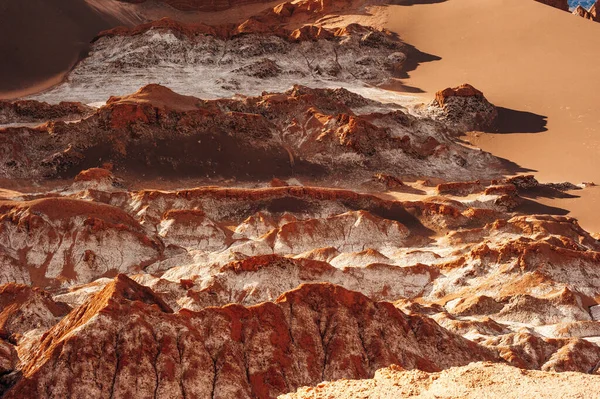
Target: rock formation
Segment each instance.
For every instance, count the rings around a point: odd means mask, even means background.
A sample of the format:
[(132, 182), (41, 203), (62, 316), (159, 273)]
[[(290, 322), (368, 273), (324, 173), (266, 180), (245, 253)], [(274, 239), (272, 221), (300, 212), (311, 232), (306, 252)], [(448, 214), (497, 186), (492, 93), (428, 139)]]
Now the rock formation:
[(53, 105), (43, 102), (32, 100), (21, 100), (12, 102), (6, 101), (0, 101), (0, 125), (20, 123), (24, 123), (43, 122), (53, 120), (69, 120), (80, 119), (93, 113), (93, 108), (80, 103), (70, 102), (63, 102)]
[[(244, 397), (273, 398), (304, 385), (314, 385), (323, 380), (371, 377), (378, 368), (393, 364), (433, 371), (452, 366), (465, 365), (474, 360), (494, 360), (493, 352), (445, 330), (425, 317), (408, 317), (388, 303), (373, 302), (363, 295), (325, 284), (304, 285), (283, 295), (274, 302), (267, 302), (248, 309), (234, 304), (221, 308), (207, 308), (199, 312), (180, 312), (176, 314), (148, 289), (140, 286), (125, 276), (120, 275), (44, 335), (30, 360), (23, 368), (23, 376), (4, 397), (9, 398), (22, 396), (46, 398), (85, 393), (100, 397), (158, 396), (173, 395), (177, 397)], [(74, 355), (86, 361), (71, 362)]]
[(414, 58), (425, 59), (424, 55), (401, 41), (389, 32), (355, 24), (335, 29), (306, 25), (295, 29), (283, 27), (286, 17), (282, 9), (249, 19), (242, 23), (211, 26), (202, 24), (185, 24), (166, 18), (132, 28), (118, 28), (100, 33), (93, 43), (91, 53), (71, 71), (65, 82), (50, 90), (37, 96), (36, 99), (53, 102), (75, 98), (85, 103), (105, 101), (110, 95), (125, 95), (151, 83), (159, 82), (179, 93), (207, 98), (229, 97), (236, 94), (257, 96), (263, 91), (285, 91), (296, 83), (313, 87), (345, 87), (363, 91), (366, 83), (373, 85), (383, 83), (393, 78), (406, 76), (404, 68)]
[(593, 20), (593, 17), (590, 12), (580, 5), (578, 5), (572, 13), (583, 18)]
[(535, 0), (537, 1), (559, 9), (565, 11), (569, 11), (569, 7), (568, 0)]
[[(428, 118), (417, 118), (407, 113), (342, 89), (312, 89), (298, 85), (282, 93), (264, 93), (260, 96), (241, 99), (200, 100), (194, 97), (179, 95), (160, 85), (148, 85), (131, 95), (111, 98), (90, 117), (75, 123), (52, 122), (35, 128), (23, 127), (0, 129), (0, 134), (8, 144), (0, 152), (0, 176), (15, 179), (36, 179), (74, 176), (84, 169), (110, 163), (118, 170), (126, 170), (130, 173), (189, 176), (221, 177), (248, 180), (277, 177), (308, 176), (312, 179), (336, 179), (336, 175), (343, 174), (347, 185), (351, 184), (347, 171), (352, 171), (352, 181), (370, 181), (374, 173), (383, 170), (399, 175), (419, 176), (437, 173), (450, 179), (470, 176), (474, 178), (499, 176), (502, 169), (501, 162), (487, 153), (467, 148), (456, 142), (455, 132)], [(440, 111), (444, 115), (439, 119), (456, 121), (460, 124), (472, 124), (489, 117), (496, 110), (482, 96), (466, 99), (473, 107), (466, 111), (455, 104), (452, 96)], [(10, 151), (15, 146), (23, 151)]]
[[(100, 32), (88, 52), (61, 84), (28, 100), (0, 102), (0, 153), (0, 396), (7, 399), (85, 397), (112, 398), (189, 398), (416, 397), (539, 397), (551, 390), (558, 397), (592, 396), (600, 366), (598, 308), (600, 301), (600, 241), (560, 210), (536, 203), (537, 197), (564, 198), (588, 185), (540, 182), (533, 174), (513, 174), (505, 162), (460, 140), (467, 131), (494, 132), (499, 110), (469, 83), (439, 91), (429, 104), (407, 104), (405, 95), (382, 90), (383, 85), (394, 85), (420, 62), (432, 60), (388, 31), (325, 17), (349, 12), (351, 2), (304, 0), (278, 5), (248, 19), (240, 10), (240, 22), (209, 25), (164, 19)], [(164, 9), (190, 20), (201, 11), (239, 7), (250, 2), (128, 1), (95, 5), (122, 10)]]
[[(260, 188), (203, 187), (183, 190), (130, 190), (117, 177), (119, 162), (115, 163), (79, 172), (73, 184), (48, 193), (10, 194), (0, 203), (0, 253), (4, 286), (0, 290), (3, 326), (0, 363), (6, 372), (0, 379), (6, 397), (57, 397), (85, 392), (116, 397), (151, 394), (166, 396), (272, 397), (339, 378), (372, 378), (379, 369), (395, 364), (429, 373), (478, 361), (506, 362), (515, 367), (556, 372), (595, 373), (600, 362), (600, 349), (589, 337), (600, 336), (600, 331), (589, 310), (600, 296), (598, 267), (600, 243), (569, 217), (521, 214), (522, 194), (573, 188), (568, 184), (544, 185), (529, 175), (503, 179), (439, 183), (417, 200), (401, 200), (346, 190), (276, 184), (267, 179)], [(190, 118), (197, 111), (204, 121), (218, 109), (230, 116), (242, 110), (273, 123), (275, 115), (293, 114), (304, 101), (333, 113), (358, 105), (373, 106), (373, 102), (345, 91), (295, 88), (288, 93), (236, 100), (207, 101), (178, 95), (157, 85), (126, 97), (114, 97), (92, 117), (65, 126), (80, 129), (105, 126), (112, 132), (147, 135), (149, 126), (168, 126), (163, 118)], [(414, 186), (390, 175), (376, 178), (404, 189)], [(364, 152), (371, 143), (358, 140), (342, 147)], [(44, 287), (47, 292), (12, 283)]]
[[(208, 2), (199, 0), (159, 0), (163, 3), (182, 11), (219, 11), (254, 3), (267, 2), (264, 0), (225, 0)], [(137, 4), (146, 2), (148, 0), (117, 0), (123, 2)]]
[(428, 107), (427, 112), (433, 114), (435, 118), (457, 126), (464, 131), (493, 129), (498, 115), (497, 109), (484, 97), (483, 93), (468, 84), (464, 84), (454, 88), (448, 88), (437, 92), (435, 100)]
[(109, 205), (67, 198), (43, 198), (35, 200), (22, 202), (0, 201), (0, 258), (4, 264), (0, 279), (3, 283), (16, 282), (22, 284), (32, 284), (43, 287), (54, 286), (76, 282), (87, 282), (110, 273), (139, 271), (144, 266), (157, 260), (162, 252), (162, 243), (146, 234), (144, 230), (136, 220), (118, 208)]

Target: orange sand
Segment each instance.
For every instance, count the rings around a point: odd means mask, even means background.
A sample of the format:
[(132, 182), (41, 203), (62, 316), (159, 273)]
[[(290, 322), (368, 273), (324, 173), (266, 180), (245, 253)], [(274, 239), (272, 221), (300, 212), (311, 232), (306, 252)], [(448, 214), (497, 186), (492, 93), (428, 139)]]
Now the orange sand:
[[(387, 17), (387, 28), (399, 33), (401, 37), (421, 50), (442, 57), (440, 61), (421, 64), (404, 83), (423, 90), (422, 99), (429, 100), (438, 89), (467, 82), (482, 90), (491, 103), (514, 110), (525, 111), (547, 117), (547, 131), (537, 133), (483, 134), (470, 138), (473, 144), (532, 170), (540, 181), (570, 181), (577, 184), (586, 181), (600, 182), (600, 114), (597, 110), (600, 88), (598, 73), (600, 69), (600, 25), (533, 1), (523, 0), (449, 0), (440, 3), (405, 6), (400, 5), (374, 8), (375, 13), (385, 13)], [(600, 202), (600, 188), (573, 192), (582, 198), (557, 200), (543, 199), (543, 203), (566, 208), (589, 230), (600, 231), (600, 214), (596, 211)]]

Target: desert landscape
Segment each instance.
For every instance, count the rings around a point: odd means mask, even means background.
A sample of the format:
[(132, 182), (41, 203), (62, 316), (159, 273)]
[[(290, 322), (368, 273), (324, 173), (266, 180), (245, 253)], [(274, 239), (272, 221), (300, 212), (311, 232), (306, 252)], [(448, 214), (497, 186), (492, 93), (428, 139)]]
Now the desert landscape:
[(290, 2), (249, 0), (39, 0), (0, 3), (0, 49), (6, 60), (0, 64), (0, 398), (341, 398), (600, 398), (594, 387), (600, 380), (600, 190), (600, 118), (594, 108), (600, 92), (597, 76), (600, 2), (554, 0), (296, 0)]

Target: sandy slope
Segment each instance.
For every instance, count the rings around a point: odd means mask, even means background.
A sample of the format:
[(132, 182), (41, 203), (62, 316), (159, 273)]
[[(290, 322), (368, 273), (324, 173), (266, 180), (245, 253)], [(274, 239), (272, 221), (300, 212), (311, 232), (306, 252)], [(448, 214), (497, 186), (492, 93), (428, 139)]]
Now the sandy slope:
[(2, 94), (16, 91), (17, 95), (24, 93), (23, 89), (32, 86), (36, 89), (44, 88), (43, 82), (54, 83), (76, 62), (80, 54), (85, 51), (91, 38), (99, 31), (120, 24), (116, 18), (99, 13), (82, 0), (29, 0), (27, 1), (5, 1), (0, 4), (0, 51), (3, 61), (0, 65), (0, 98), (9, 94)]
[[(375, 11), (387, 14), (387, 27), (399, 33), (401, 37), (421, 50), (442, 57), (440, 61), (422, 64), (405, 83), (423, 90), (423, 99), (429, 98), (439, 88), (468, 82), (481, 89), (495, 105), (534, 114), (520, 114), (530, 122), (525, 130), (538, 131), (543, 130), (543, 116), (547, 117), (547, 131), (536, 133), (485, 134), (471, 139), (472, 143), (529, 169), (536, 170), (537, 177), (544, 181), (600, 181), (600, 114), (596, 109), (600, 91), (600, 81), (596, 78), (600, 62), (600, 24), (595, 24), (533, 1), (513, 0), (448, 0), (440, 3), (382, 7)], [(600, 231), (600, 220), (595, 211), (600, 203), (600, 189), (589, 189), (575, 193), (582, 198), (556, 201), (542, 200), (553, 205), (568, 208), (588, 229)], [(512, 125), (505, 130), (514, 131)]]

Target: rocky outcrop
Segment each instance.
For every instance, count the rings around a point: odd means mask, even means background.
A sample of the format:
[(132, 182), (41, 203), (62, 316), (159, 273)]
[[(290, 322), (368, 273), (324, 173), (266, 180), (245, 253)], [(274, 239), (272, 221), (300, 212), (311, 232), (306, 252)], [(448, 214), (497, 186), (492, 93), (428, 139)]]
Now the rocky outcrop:
[[(232, 8), (256, 3), (267, 2), (264, 0), (221, 0), (209, 2), (198, 0), (159, 0), (163, 3), (182, 11), (197, 11), (210, 12), (226, 10)], [(128, 3), (139, 4), (146, 2), (148, 0), (117, 0), (119, 1)]]
[(222, 306), (229, 303), (239, 303), (245, 305), (252, 305), (262, 302), (275, 300), (284, 292), (291, 290), (304, 283), (327, 282), (338, 285), (350, 290), (362, 292), (373, 300), (395, 300), (400, 297), (418, 297), (437, 275), (436, 269), (421, 264), (413, 266), (401, 267), (379, 263), (371, 263), (364, 267), (335, 267), (327, 262), (303, 258), (293, 259), (275, 255), (262, 255), (228, 263), (212, 274), (193, 276), (188, 280), (189, 287), (181, 287), (181, 280), (169, 282), (163, 279), (149, 279), (136, 276), (135, 279), (150, 287), (164, 297), (170, 299), (170, 305), (175, 309), (184, 308), (196, 311), (209, 306)]
[(482, 92), (468, 84), (464, 84), (454, 88), (447, 88), (436, 93), (436, 98), (427, 108), (426, 113), (437, 119), (442, 120), (449, 124), (453, 124), (464, 131), (473, 130), (487, 130), (494, 129), (495, 123), (498, 116), (498, 111), (485, 97)]
[(274, 232), (275, 236), (273, 250), (279, 253), (301, 253), (312, 249), (324, 243), (335, 248), (340, 252), (359, 251), (368, 248), (378, 248), (391, 245), (401, 245), (410, 234), (409, 230), (403, 225), (397, 222), (380, 218), (363, 211), (346, 213), (322, 219), (312, 219), (287, 223), (282, 226)]
[[(398, 175), (419, 175), (436, 173), (450, 177), (478, 177), (497, 176), (502, 167), (499, 160), (486, 153), (467, 148), (455, 142), (453, 135), (434, 121), (415, 117), (342, 89), (312, 89), (298, 85), (283, 93), (264, 93), (260, 96), (241, 99), (201, 100), (190, 96), (181, 96), (162, 86), (150, 84), (132, 95), (112, 98), (91, 117), (76, 123), (53, 122), (36, 128), (16, 128), (0, 129), (6, 144), (0, 151), (0, 177), (32, 179), (72, 176), (87, 168), (100, 166), (108, 162), (118, 171), (144, 175), (205, 177), (211, 179), (235, 177), (238, 181), (293, 176), (333, 180), (341, 178), (350, 186), (357, 181), (370, 181), (375, 171), (385, 170)], [(373, 107), (382, 112), (372, 112)]]
[(567, 0), (535, 0), (537, 1), (559, 9), (565, 11), (569, 11), (569, 5)]
[[(431, 371), (466, 364), (474, 360), (491, 360), (496, 357), (492, 352), (445, 330), (426, 317), (407, 316), (388, 303), (373, 302), (360, 294), (327, 284), (304, 285), (281, 296), (277, 301), (246, 308), (237, 305), (172, 314), (170, 308), (151, 292), (124, 276), (119, 277), (44, 335), (35, 354), (23, 368), (23, 376), (4, 397), (9, 398), (31, 396), (43, 398), (81, 392), (100, 397), (116, 397), (156, 395), (195, 396), (274, 398), (304, 385), (315, 385), (323, 380), (372, 377), (377, 369), (391, 364)], [(79, 361), (74, 363), (70, 359), (76, 352)]]
[[(114, 397), (144, 395), (170, 396), (272, 397), (338, 378), (371, 378), (378, 368), (400, 363), (403, 367), (438, 370), (479, 360), (505, 361), (523, 368), (565, 372), (596, 372), (600, 351), (588, 336), (600, 334), (588, 311), (600, 295), (599, 242), (569, 217), (520, 215), (502, 208), (494, 201), (508, 197), (518, 201), (520, 192), (550, 188), (529, 175), (490, 182), (481, 180), (426, 188), (435, 197), (404, 201), (346, 190), (296, 186), (249, 188), (202, 187), (188, 190), (128, 190), (94, 183), (116, 181), (109, 164), (103, 169), (90, 169), (79, 174), (73, 186), (47, 194), (20, 194), (1, 203), (0, 246), (6, 278), (46, 287), (54, 294), (36, 294), (35, 307), (16, 294), (4, 307), (15, 315), (6, 318), (5, 349), (0, 356), (7, 373), (0, 381), (9, 398), (23, 395), (45, 397), (83, 392)], [(157, 88), (164, 96), (157, 102), (151, 90), (109, 101), (115, 118), (104, 121), (139, 133), (137, 121), (152, 116), (145, 107), (167, 115), (227, 106), (253, 110), (255, 99), (213, 103), (187, 97), (173, 104), (176, 94)], [(354, 104), (362, 99), (344, 91), (325, 91), (325, 98), (306, 88), (296, 88), (294, 103), (305, 101), (333, 112), (345, 106), (333, 102), (337, 97)], [(67, 306), (54, 315), (55, 304), (65, 302), (75, 308), (66, 315)], [(288, 97), (278, 111), (295, 112)]]
[(57, 104), (50, 104), (33, 100), (21, 100), (12, 102), (6, 101), (0, 101), (0, 125), (8, 124), (29, 123), (59, 120), (78, 120), (90, 115), (94, 112), (93, 108), (77, 102), (61, 102)]
[(600, 2), (598, 1), (595, 2), (589, 10), (590, 15), (593, 17), (594, 21), (599, 22), (600, 22)]
[[(347, 0), (305, 0), (280, 4), (242, 22), (246, 0), (237, 3), (168, 0), (137, 6), (93, 1), (99, 12), (114, 6), (132, 18), (163, 12), (191, 19), (201, 15), (181, 12), (236, 8), (235, 13), (214, 19), (241, 18), (238, 22), (213, 25), (183, 23), (168, 19), (101, 32), (63, 82), (35, 98), (57, 104), (29, 101), (0, 104), (0, 145), (0, 182), (11, 189), (0, 189), (0, 284), (0, 331), (0, 396), (11, 399), (80, 397), (121, 398), (240, 398), (380, 396), (473, 397), (498, 394), (543, 395), (548, 388), (566, 396), (565, 381), (591, 382), (600, 365), (600, 325), (594, 320), (600, 296), (600, 242), (569, 217), (527, 214), (538, 197), (567, 197), (579, 187), (569, 183), (541, 183), (532, 175), (506, 176), (505, 161), (463, 143), (459, 138), (468, 130), (494, 131), (498, 112), (479, 90), (467, 84), (439, 91), (431, 104), (402, 106), (408, 97), (381, 88), (397, 86), (418, 63), (436, 58), (417, 51), (386, 30), (340, 22), (352, 10)], [(543, 370), (557, 386), (537, 382), (541, 375), (526, 370)], [(96, 109), (62, 100), (104, 103)], [(582, 374), (569, 379), (553, 372)]]
[[(52, 102), (75, 99), (87, 103), (104, 102), (110, 95), (124, 95), (150, 83), (158, 82), (180, 93), (205, 98), (230, 97), (239, 94), (256, 96), (263, 91), (283, 91), (295, 84), (317, 87), (344, 87), (360, 92), (384, 92), (377, 89), (365, 90), (365, 84), (374, 85), (387, 82), (394, 78), (403, 78), (417, 63), (437, 59), (401, 41), (389, 31), (356, 24), (331, 28), (306, 23), (323, 17), (323, 10), (330, 12), (343, 11), (348, 5), (346, 1), (328, 2), (309, 0), (291, 3), (282, 3), (242, 22), (213, 25), (183, 23), (167, 18), (131, 27), (119, 27), (100, 33), (93, 43), (90, 54), (76, 65), (63, 83), (48, 91), (37, 95), (35, 99)], [(202, 82), (198, 82), (197, 76), (203, 76)]]
[(45, 198), (36, 200), (20, 202), (0, 201), (0, 258), (3, 264), (0, 281), (4, 283), (14, 282), (45, 287), (57, 287), (64, 284), (83, 283), (112, 273), (137, 271), (158, 259), (162, 250), (162, 244), (149, 236), (135, 219), (116, 207), (97, 203), (66, 198)]
[(470, 194), (482, 192), (485, 187), (478, 181), (473, 181), (471, 182), (452, 182), (439, 184), (436, 188), (438, 194), (447, 195), (466, 196)]
[(54, 301), (49, 293), (38, 288), (34, 288), (24, 285), (12, 283), (0, 286), (0, 338), (5, 339), (9, 339), (13, 342), (16, 342), (20, 336), (32, 330), (39, 329), (43, 332), (57, 323), (72, 309), (64, 303)]
[(593, 20), (593, 17), (590, 12), (580, 5), (579, 5), (573, 10), (573, 14), (583, 18)]
[(545, 371), (562, 372), (573, 371), (583, 373), (597, 373), (598, 364), (600, 364), (600, 347), (582, 339), (550, 339), (523, 332), (508, 334), (486, 340), (482, 344), (494, 347), (507, 362), (517, 367), (529, 369), (539, 369)]
[(165, 213), (158, 227), (158, 234), (166, 245), (177, 245), (189, 248), (213, 251), (226, 248), (228, 242), (228, 238), (226, 232), (209, 219), (206, 216), (201, 210), (172, 210)]
[(83, 170), (76, 175), (73, 184), (71, 188), (77, 191), (81, 191), (93, 189), (93, 190), (112, 191), (118, 189), (123, 188), (123, 182), (114, 176), (110, 170), (112, 168), (112, 164), (106, 164), (101, 168), (92, 168)]

